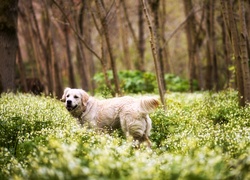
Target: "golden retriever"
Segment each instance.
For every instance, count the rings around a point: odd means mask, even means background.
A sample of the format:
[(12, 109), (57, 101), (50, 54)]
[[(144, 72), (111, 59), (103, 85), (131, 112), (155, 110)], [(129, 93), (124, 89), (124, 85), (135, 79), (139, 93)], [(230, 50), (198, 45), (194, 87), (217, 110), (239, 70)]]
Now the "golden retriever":
[(132, 136), (134, 140), (139, 142), (139, 144), (145, 141), (150, 148), (151, 144), (149, 139), (150, 131), (152, 126), (151, 124), (151, 120), (148, 114), (159, 106), (159, 102), (156, 98), (150, 97), (135, 98), (127, 96), (121, 97), (112, 98), (103, 100), (99, 100), (93, 97), (88, 95), (84, 90), (80, 89), (76, 89), (66, 88), (63, 95), (61, 99), (65, 104), (65, 106), (70, 113), (79, 120), (81, 125), (86, 124), (91, 127), (98, 128), (108, 128), (109, 130), (113, 130), (119, 128), (125, 133), (126, 137)]

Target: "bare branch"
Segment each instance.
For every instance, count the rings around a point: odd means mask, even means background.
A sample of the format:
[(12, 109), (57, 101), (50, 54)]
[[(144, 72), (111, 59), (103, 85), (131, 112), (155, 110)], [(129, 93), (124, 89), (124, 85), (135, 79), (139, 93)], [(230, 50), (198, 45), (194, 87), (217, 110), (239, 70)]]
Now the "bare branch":
[(196, 10), (194, 9), (192, 9), (188, 15), (175, 29), (168, 37), (165, 41), (162, 47), (164, 47), (172, 38), (182, 27), (183, 29), (183, 27), (187, 22), (192, 15), (202, 10), (202, 8), (200, 8)]
[(75, 34), (83, 43), (88, 50), (92, 53), (93, 53), (96, 58), (101, 61), (101, 57), (87, 44), (89, 43), (86, 43), (86, 42), (72, 25), (69, 19), (63, 10), (58, 3), (54, 0), (51, 1), (56, 5), (63, 15), (65, 19), (65, 21), (66, 19), (68, 23), (70, 28), (72, 29)]

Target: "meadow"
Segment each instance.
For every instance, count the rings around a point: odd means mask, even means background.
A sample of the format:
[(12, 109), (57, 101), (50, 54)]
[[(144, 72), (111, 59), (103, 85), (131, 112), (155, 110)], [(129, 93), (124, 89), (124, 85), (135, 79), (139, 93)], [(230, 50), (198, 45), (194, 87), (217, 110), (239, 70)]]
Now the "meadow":
[(132, 146), (132, 142), (124, 137), (119, 130), (112, 133), (97, 132), (93, 130), (79, 127), (75, 120), (67, 111), (59, 100), (53, 98), (19, 93), (15, 94), (11, 93), (2, 94), (0, 100), (0, 179), (81, 179), (129, 179), (133, 180), (148, 179), (152, 180), (169, 179), (214, 179), (250, 179), (250, 106), (242, 108), (238, 106), (237, 92), (230, 90), (217, 93), (206, 92), (188, 93), (167, 93), (166, 98), (166, 111), (160, 108), (150, 115), (153, 123), (151, 138), (153, 145), (152, 150), (145, 147), (137, 149)]

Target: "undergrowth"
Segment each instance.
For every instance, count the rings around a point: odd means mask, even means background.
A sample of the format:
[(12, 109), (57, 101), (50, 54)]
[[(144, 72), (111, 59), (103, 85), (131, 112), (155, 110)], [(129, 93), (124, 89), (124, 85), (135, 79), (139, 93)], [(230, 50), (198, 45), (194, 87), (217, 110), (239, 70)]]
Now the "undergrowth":
[(168, 93), (166, 100), (167, 107), (166, 111), (159, 109), (150, 115), (152, 119), (153, 127), (150, 137), (153, 143), (152, 149), (143, 148), (139, 149), (134, 149), (131, 142), (126, 140), (118, 131), (110, 134), (79, 127), (74, 118), (67, 112), (62, 103), (53, 98), (36, 96), (25, 94), (2, 94), (0, 100), (0, 179), (137, 179), (250, 179), (250, 107), (242, 108), (237, 105), (237, 93), (233, 91), (225, 91), (218, 93)]

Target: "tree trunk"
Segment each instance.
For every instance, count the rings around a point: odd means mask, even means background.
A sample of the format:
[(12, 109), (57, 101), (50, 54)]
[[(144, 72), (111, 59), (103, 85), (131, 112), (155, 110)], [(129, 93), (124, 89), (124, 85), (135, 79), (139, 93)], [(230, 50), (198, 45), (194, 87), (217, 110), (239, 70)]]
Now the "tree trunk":
[(104, 35), (102, 35), (101, 38), (102, 50), (101, 48), (102, 54), (102, 58), (101, 62), (102, 66), (102, 69), (104, 76), (105, 81), (108, 88), (111, 92), (113, 97), (114, 95), (115, 97), (115, 92), (114, 92), (112, 87), (111, 82), (108, 77), (108, 67), (107, 63), (108, 64), (106, 56), (106, 48), (105, 43), (106, 45)]
[[(21, 22), (27, 25), (26, 26), (26, 27), (21, 26), (20, 30), (19, 28), (19, 33), (21, 29), (24, 37), (24, 40), (30, 43), (25, 43), (28, 56), (28, 60), (29, 64), (36, 64), (36, 66), (34, 67), (32, 67), (32, 75), (33, 77), (37, 77), (38, 76), (42, 82), (45, 82), (44, 77), (44, 71), (45, 67), (40, 54), (39, 49), (40, 49), (38, 46), (37, 35), (33, 27), (32, 26), (32, 17), (30, 14), (31, 7), (30, 9), (26, 8), (22, 13), (20, 10), (20, 14), (19, 18), (23, 18), (21, 19), (25, 22)], [(29, 7), (31, 6), (30, 1), (24, 1), (26, 2), (21, 5), (25, 7)], [(24, 47), (21, 49), (24, 50)]]
[(125, 3), (126, 2), (125, 0), (121, 0), (121, 1), (123, 8), (126, 21), (127, 19), (128, 27), (132, 35), (132, 38), (134, 42), (138, 54), (137, 57), (138, 57), (135, 62), (135, 68), (141, 71), (145, 71), (144, 58), (144, 29), (143, 20), (142, 11), (140, 8), (140, 3), (138, 6), (138, 16), (139, 20), (138, 22), (139, 28), (138, 26), (139, 36), (139, 41), (138, 38), (137, 39), (136, 34), (131, 22), (129, 18), (129, 14), (127, 11), (127, 7)]
[(229, 26), (229, 21), (228, 14), (225, 1), (223, 0), (220, 1), (221, 5), (221, 9), (223, 20), (223, 28), (222, 32), (223, 38), (223, 42), (225, 45), (224, 47), (225, 61), (228, 66), (226, 67), (227, 71), (227, 75), (228, 81), (227, 83), (228, 87), (232, 87), (236, 89), (237, 89), (237, 85), (235, 81), (231, 81), (231, 79), (235, 79), (236, 74), (233, 72), (231, 75), (229, 70), (228, 70), (231, 64), (232, 66), (233, 62), (231, 62), (231, 57), (233, 54), (233, 50), (231, 44), (231, 34)]
[(1, 91), (1, 85), (2, 87), (2, 91), (6, 92), (15, 90), (15, 63), (18, 44), (17, 37), (17, 18), (18, 0), (8, 0), (10, 1), (5, 1), (1, 3), (0, 4), (0, 25), (1, 23), (0, 30), (0, 57), (1, 55), (0, 62), (0, 93)]
[(88, 91), (89, 90), (88, 87), (86, 72), (86, 65), (85, 58), (86, 60), (85, 54), (83, 50), (82, 43), (78, 40), (77, 36), (76, 38), (77, 45), (76, 48), (77, 48), (76, 51), (77, 63), (77, 67), (80, 77), (81, 86), (84, 90)]
[[(63, 91), (61, 75), (61, 71), (59, 69), (59, 62), (58, 53), (57, 53), (54, 41), (54, 38), (51, 38), (50, 44), (51, 54), (52, 64), (52, 68), (53, 82), (54, 96), (57, 97), (57, 98), (62, 96)], [(51, 24), (50, 33), (51, 33), (51, 37), (55, 37), (55, 30), (56, 30), (53, 24)]]
[(207, 58), (206, 77), (206, 89), (209, 90), (213, 90), (211, 89), (218, 90), (218, 79), (217, 64), (216, 53), (215, 46), (216, 48), (215, 41), (215, 35), (214, 28), (215, 30), (214, 23), (214, 0), (210, 0), (210, 1), (206, 3), (206, 10), (207, 14), (206, 19), (207, 40)]
[(203, 68), (202, 64), (203, 64), (201, 55), (201, 46), (203, 41), (203, 37), (205, 37), (205, 30), (203, 28), (203, 22), (205, 18), (205, 8), (203, 8), (200, 23), (199, 21), (199, 26), (197, 32), (194, 32), (195, 40), (194, 44), (195, 50), (195, 66), (197, 71), (197, 75), (196, 77), (198, 81), (199, 89), (205, 89), (204, 74), (203, 76), (202, 68)]
[(111, 45), (111, 42), (109, 32), (109, 28), (105, 11), (102, 3), (101, 0), (95, 0), (99, 16), (103, 28), (105, 39), (106, 41), (109, 54), (111, 65), (114, 80), (115, 88), (115, 92), (117, 95), (121, 95), (119, 80), (117, 71), (116, 62), (116, 61), (113, 54), (113, 49)]
[(221, 0), (221, 7), (224, 21), (229, 32), (228, 35), (230, 35), (231, 42), (235, 60), (236, 78), (236, 82), (237, 88), (239, 92), (238, 99), (239, 97), (239, 103), (242, 107), (243, 106), (245, 105), (244, 88), (241, 63), (240, 57), (239, 40), (236, 24), (233, 13), (234, 12), (233, 9), (232, 1), (227, 2), (223, 0)]
[(246, 22), (245, 15), (245, 9), (243, 0), (239, 0), (240, 18), (240, 26), (241, 30), (240, 35), (240, 49), (241, 55), (240, 55), (242, 71), (243, 80), (244, 88), (244, 95), (245, 103), (249, 103), (250, 101), (250, 81), (249, 70), (249, 66), (248, 62), (249, 60), (247, 44), (248, 42), (248, 35)]
[[(169, 15), (167, 15), (166, 7), (167, 9), (167, 2), (165, 1), (160, 1), (160, 5), (158, 6), (162, 7), (162, 13), (158, 16), (162, 17), (159, 19), (161, 20), (160, 22), (161, 28), (160, 26), (161, 32), (161, 38), (163, 38), (163, 43), (161, 45), (163, 59), (163, 66), (164, 74), (167, 73), (173, 73), (173, 72), (170, 60), (170, 55), (169, 46), (167, 42), (166, 44), (166, 39), (163, 37), (165, 37), (164, 33), (166, 32), (166, 22), (165, 18)], [(166, 82), (165, 83), (166, 85)]]
[[(77, 58), (78, 63), (83, 65), (78, 67), (78, 70), (81, 75), (81, 80), (82, 86), (85, 90), (90, 91), (93, 95), (94, 93), (94, 85), (91, 77), (93, 77), (95, 71), (93, 63), (93, 56), (92, 54), (85, 51), (84, 52), (83, 46), (80, 40), (76, 36), (76, 41), (78, 42), (77, 51), (77, 56), (80, 58)], [(83, 36), (87, 37), (86, 41), (92, 49), (91, 36), (92, 38), (91, 31), (92, 26), (89, 26), (90, 22), (88, 13), (84, 13), (90, 6), (90, 2), (86, 1), (82, 1), (82, 4), (80, 9), (79, 12), (74, 15), (76, 17), (75, 20), (76, 28), (81, 36), (83, 37)]]
[[(40, 43), (43, 55), (45, 58), (46, 75), (46, 79), (48, 90), (48, 94), (53, 96), (54, 94), (53, 73), (52, 54), (51, 43), (52, 39), (50, 30), (51, 26), (49, 18), (47, 2), (46, 0), (43, 0), (44, 6), (45, 11), (42, 13), (43, 19), (42, 31), (39, 30), (39, 27), (37, 27), (37, 31), (40, 31), (40, 33), (38, 33), (39, 37), (39, 43)], [(34, 14), (34, 18), (35, 16), (35, 12), (33, 12)], [(41, 33), (43, 33), (44, 36), (43, 37)]]
[(158, 51), (159, 44), (157, 44), (157, 42), (155, 38), (155, 35), (153, 29), (152, 23), (147, 9), (146, 4), (144, 0), (141, 0), (142, 8), (143, 6), (145, 16), (147, 20), (148, 26), (150, 33), (150, 43), (153, 56), (155, 68), (157, 81), (158, 85), (159, 93), (161, 101), (162, 104), (164, 109), (166, 108), (165, 105), (165, 93), (164, 80), (163, 73), (161, 71), (160, 63), (158, 57), (157, 51)]
[(68, 67), (68, 74), (69, 86), (73, 88), (76, 88), (76, 84), (75, 80), (73, 67), (71, 55), (70, 45), (69, 38), (68, 24), (64, 24), (63, 30), (64, 30), (65, 41), (66, 51), (66, 55)]
[(225, 84), (225, 88), (229, 88), (230, 87), (235, 88), (235, 84), (231, 82), (230, 82), (232, 74), (229, 69), (229, 68), (232, 64), (230, 56), (231, 52), (232, 52), (230, 48), (229, 36), (227, 36), (226, 26), (224, 21), (221, 22), (222, 35), (223, 49), (223, 53), (224, 59), (223, 68), (225, 72), (225, 76), (226, 80)]
[(128, 35), (127, 31), (128, 31), (127, 23), (125, 22), (123, 14), (120, 7), (120, 4), (117, 5), (118, 13), (119, 19), (118, 17), (119, 25), (119, 34), (121, 38), (121, 42), (123, 54), (123, 62), (122, 62), (127, 70), (132, 70), (133, 68), (132, 62), (130, 57), (128, 41)]
[[(30, 12), (34, 23), (35, 29), (32, 29), (33, 33), (37, 39), (39, 46), (40, 53), (42, 53), (38, 55), (43, 57), (41, 61), (39, 61), (40, 65), (44, 66), (43, 70), (45, 75), (45, 79), (46, 94), (53, 94), (53, 84), (51, 72), (51, 56), (49, 47), (49, 41), (48, 37), (46, 40), (48, 41), (43, 41), (42, 35), (39, 27), (37, 18), (33, 7), (32, 0), (29, 0), (29, 8), (31, 12)], [(44, 34), (46, 38), (49, 33), (49, 26), (47, 18), (48, 18), (48, 14), (47, 16), (45, 11), (43, 21), (44, 19), (44, 23), (42, 25)], [(46, 2), (43, 1), (44, 5)], [(44, 7), (46, 10), (46, 5)]]
[(150, 3), (151, 8), (153, 13), (154, 18), (155, 36), (155, 42), (158, 46), (158, 48), (156, 48), (156, 51), (159, 63), (160, 71), (162, 79), (163, 79), (162, 82), (164, 90), (165, 93), (166, 87), (166, 86), (164, 78), (164, 70), (163, 53), (163, 48), (159, 45), (161, 44), (160, 41), (161, 34), (159, 33), (161, 32), (159, 22), (159, 9), (160, 1), (158, 0), (151, 0)]
[(241, 63), (240, 54), (239, 44), (239, 40), (236, 23), (234, 18), (233, 11), (234, 13), (232, 2), (231, 0), (230, 1), (227, 5), (227, 9), (229, 20), (229, 29), (231, 30), (231, 34), (232, 38), (231, 41), (233, 48), (235, 60), (236, 74), (236, 78), (237, 86), (239, 93), (239, 102), (241, 106), (245, 106), (244, 88), (244, 84), (243, 80)]
[(144, 62), (144, 56), (145, 48), (144, 31), (144, 25), (143, 10), (140, 5), (139, 3), (138, 8), (139, 25), (138, 23), (139, 26), (138, 29), (139, 27), (139, 38), (137, 46), (139, 54), (139, 70), (144, 71), (145, 71)]
[[(88, 67), (88, 62), (86, 61), (86, 57), (82, 44), (80, 40), (76, 35), (75, 37), (77, 44), (76, 48), (77, 64), (77, 68), (80, 76), (81, 86), (84, 90), (89, 91), (89, 87), (88, 82), (89, 80), (87, 75), (88, 75), (87, 71)], [(76, 31), (83, 37), (84, 31), (83, 25), (85, 20), (84, 15), (84, 9), (86, 5), (87, 2), (86, 1), (82, 1), (82, 4), (80, 9), (79, 12), (74, 14), (75, 26)]]
[(47, 33), (45, 37), (46, 39), (47, 37), (48, 48), (50, 60), (49, 65), (50, 63), (50, 69), (47, 71), (50, 73), (52, 80), (51, 79), (52, 90), (53, 88), (52, 95), (55, 97), (61, 97), (62, 95), (63, 89), (61, 81), (61, 74), (59, 70), (58, 63), (58, 57), (55, 46), (54, 41), (56, 40), (55, 27), (53, 23), (52, 22), (50, 17), (53, 17), (52, 9), (51, 5), (52, 5), (50, 1), (46, 1), (45, 3), (44, 1), (45, 13), (45, 24)]
[[(86, 55), (86, 59), (88, 62), (88, 77), (87, 75), (89, 91), (93, 94), (94, 94), (95, 90), (95, 83), (93, 79), (94, 76), (96, 72), (96, 68), (93, 54), (89, 51), (86, 51), (85, 49)], [(93, 26), (89, 26), (90, 23), (91, 25), (91, 14), (89, 13), (86, 14), (85, 20), (86, 19), (83, 23), (82, 21), (82, 34), (86, 34), (85, 35), (87, 38), (87, 42), (88, 42), (90, 47), (93, 48), (93, 35), (92, 37)], [(87, 8), (83, 9), (82, 13), (83, 15), (85, 11), (91, 7), (91, 1), (85, 1), (86, 3), (86, 7)], [(79, 24), (80, 26), (80, 21)]]
[[(189, 66), (189, 77), (190, 91), (193, 92), (193, 83), (195, 75), (195, 54), (194, 39), (193, 35), (194, 27), (193, 22), (194, 24), (194, 15), (192, 14), (189, 19), (186, 25), (186, 33), (188, 46)], [(193, 7), (191, 0), (183, 0), (186, 17), (192, 11)]]
[(21, 53), (20, 46), (18, 43), (18, 49), (17, 64), (20, 75), (20, 79), (21, 87), (23, 87), (23, 91), (25, 92), (29, 92), (28, 91), (26, 79), (26, 75), (25, 68), (23, 62), (22, 54)]
[(101, 38), (101, 54), (102, 54), (101, 58), (99, 58), (104, 76), (105, 82), (108, 89), (111, 90), (112, 95), (115, 96), (115, 94), (112, 88), (111, 82), (110, 81), (108, 77), (107, 68), (108, 70), (107, 66), (107, 62), (108, 64), (106, 57), (106, 45), (104, 35), (100, 30), (100, 29), (97, 23), (94, 15), (92, 11), (92, 15), (94, 23), (99, 34)]

